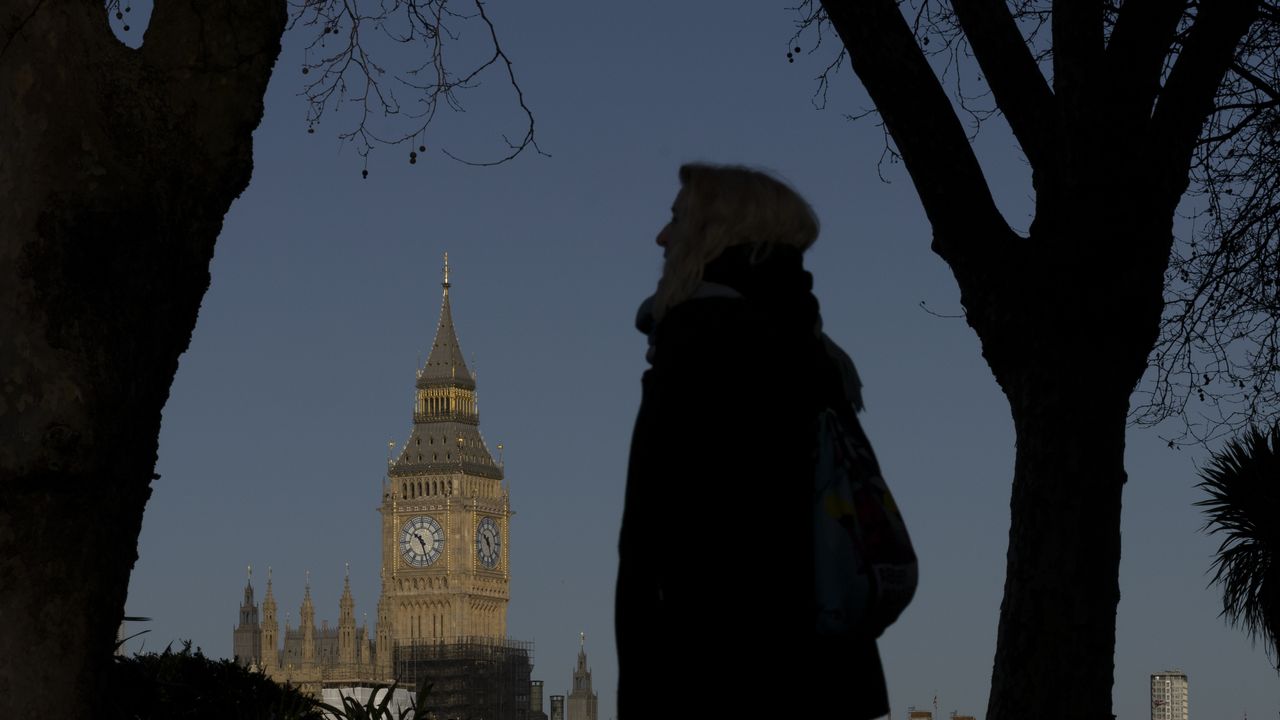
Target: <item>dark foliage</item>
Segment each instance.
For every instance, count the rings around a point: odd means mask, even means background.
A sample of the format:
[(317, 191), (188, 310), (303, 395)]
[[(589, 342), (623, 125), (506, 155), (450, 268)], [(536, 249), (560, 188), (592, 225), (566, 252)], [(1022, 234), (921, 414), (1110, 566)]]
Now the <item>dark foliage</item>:
[(1272, 660), (1280, 664), (1280, 566), (1274, 563), (1274, 554), (1280, 542), (1280, 423), (1266, 433), (1255, 428), (1214, 454), (1208, 466), (1200, 472), (1203, 481), (1199, 485), (1210, 497), (1195, 504), (1204, 508), (1207, 519), (1204, 529), (1209, 533), (1224, 535), (1212, 567), (1215, 571), (1212, 582), (1221, 585), (1223, 593), (1222, 615), (1233, 626), (1243, 629), (1252, 640), (1262, 639)]
[(170, 646), (162, 653), (141, 654), (130, 657), (118, 656), (111, 669), (110, 694), (103, 702), (105, 717), (132, 720), (204, 719), (215, 720), (318, 720), (324, 717), (314, 700), (296, 689), (279, 685), (261, 673), (247, 669), (230, 660), (214, 660), (206, 657), (188, 641), (175, 653)]

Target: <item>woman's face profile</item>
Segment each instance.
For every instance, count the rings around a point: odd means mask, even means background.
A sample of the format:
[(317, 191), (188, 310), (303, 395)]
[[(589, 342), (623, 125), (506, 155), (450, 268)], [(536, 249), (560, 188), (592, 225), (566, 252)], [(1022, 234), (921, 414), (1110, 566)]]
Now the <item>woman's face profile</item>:
[(673, 201), (671, 209), (672, 215), (668, 223), (661, 229), (656, 238), (656, 244), (664, 249), (664, 258), (669, 251), (671, 245), (679, 236), (681, 232), (681, 221), (684, 214), (684, 207), (686, 200), (686, 191), (682, 188)]

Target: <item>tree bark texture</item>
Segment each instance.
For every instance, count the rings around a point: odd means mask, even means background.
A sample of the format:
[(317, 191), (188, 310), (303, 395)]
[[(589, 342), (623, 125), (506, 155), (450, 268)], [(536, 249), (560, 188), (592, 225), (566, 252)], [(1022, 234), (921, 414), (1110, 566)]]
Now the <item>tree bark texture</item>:
[[(159, 0), (140, 49), (124, 47), (111, 33), (100, 0), (18, 0), (0, 11), (0, 214), (0, 604), (0, 717), (21, 717), (38, 707), (43, 718), (106, 717), (103, 682), (120, 621), (155, 463), (160, 417), (181, 354), (187, 347), (209, 279), (208, 267), (225, 212), (250, 181), (253, 132), (262, 118), (265, 88), (279, 50), (286, 17), (285, 2), (253, 0)], [(160, 612), (141, 597), (133, 599), (138, 613)]]
[(1222, 0), (1200, 3), (1195, 22), (1162, 84), (1162, 72), (1184, 4), (1134, 0), (1123, 5), (1109, 42), (1105, 42), (1100, 4), (1054, 2), (1052, 85), (1039, 72), (1005, 0), (952, 0), (955, 17), (1031, 167), (1037, 210), (1027, 238), (1014, 233), (997, 210), (964, 128), (895, 0), (824, 0), (824, 10), (845, 44), (853, 68), (875, 103), (911, 176), (933, 228), (933, 249), (952, 267), (968, 322), (980, 339), (984, 357), (1010, 404), (1017, 440), (1006, 573), (987, 720), (1015, 720), (1032, 714), (1043, 720), (1113, 720), (1112, 699), (1126, 421), (1129, 399), (1156, 341), (1163, 304), (1163, 280), (1172, 244), (1173, 213), (1188, 184), (1191, 154), (1236, 45), (1256, 16), (1257, 0)]
[(1043, 397), (1035, 413), (1019, 413), (1015, 420), (1017, 440), (1006, 573), (987, 718), (1024, 718), (1030, 715), (1061, 719), (1111, 720), (1116, 613), (1119, 596), (1120, 526), (1125, 420), (1124, 406), (1116, 407), (1115, 393), (1100, 393), (1088, 385), (1088, 372), (1056, 388), (1057, 403)]
[[(1126, 476), (1123, 463), (1128, 399), (1141, 374), (1158, 326), (1162, 263), (1121, 262), (1114, 254), (1106, 268), (1089, 268), (1100, 261), (1091, 249), (1133, 240), (1099, 229), (1096, 238), (1031, 237), (1006, 256), (1006, 262), (992, 262), (984, 285), (963, 284), (962, 295), (968, 318), (982, 342), (983, 354), (1011, 405), (1016, 441), (1004, 598), (1002, 602), (987, 718), (1009, 720), (1032, 713), (1055, 720), (1112, 720), (1113, 661), (1119, 586), (1121, 495)], [(1110, 214), (1097, 208), (1081, 215), (1094, 218)]]

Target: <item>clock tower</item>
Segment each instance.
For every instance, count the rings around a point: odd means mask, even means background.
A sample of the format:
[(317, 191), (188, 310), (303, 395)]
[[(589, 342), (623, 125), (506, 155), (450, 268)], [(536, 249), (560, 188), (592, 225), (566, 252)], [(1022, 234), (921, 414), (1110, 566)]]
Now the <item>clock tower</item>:
[(452, 320), (448, 258), (445, 254), (442, 306), (432, 348), (424, 365), (417, 371), (412, 428), (406, 441), (389, 463), (381, 507), (382, 589), (378, 605), (377, 660), (384, 677), (391, 675), (392, 648), (427, 644), (479, 641), (501, 642), (506, 636), (506, 611), (509, 598), (508, 530), (511, 513), (502, 465), (494, 460), (480, 432), (475, 375), (466, 365)]

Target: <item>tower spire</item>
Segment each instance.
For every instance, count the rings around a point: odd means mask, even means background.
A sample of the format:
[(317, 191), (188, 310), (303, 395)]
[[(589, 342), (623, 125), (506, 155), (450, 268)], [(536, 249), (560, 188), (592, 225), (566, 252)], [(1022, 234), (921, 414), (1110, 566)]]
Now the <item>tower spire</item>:
[(450, 280), (450, 271), (447, 254), (445, 253), (442, 288), (442, 303), (436, 332), (432, 347), (426, 362), (418, 373), (418, 386), (421, 388), (431, 384), (447, 384), (474, 390), (474, 378), (467, 366), (459, 344), (451, 313), (450, 289), (452, 284)]
[(260, 627), (259, 654), (262, 666), (268, 670), (277, 666), (279, 658), (277, 641), (279, 630), (277, 618), (277, 605), (274, 597), (272, 585), (271, 569), (269, 565), (267, 579), (266, 594), (262, 604), (262, 621)]
[(343, 590), (339, 603), (340, 611), (338, 634), (338, 652), (340, 661), (349, 665), (355, 662), (357, 657), (357, 638), (354, 614), (354, 604), (349, 583), (349, 563), (346, 563), (346, 571)]
[(246, 607), (247, 608), (254, 607), (254, 594), (252, 584), (252, 569), (250, 564), (248, 567), (248, 577), (244, 591), (244, 598), (242, 604), (242, 621)]

